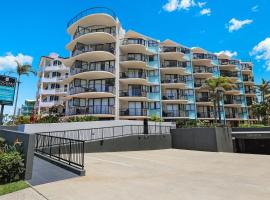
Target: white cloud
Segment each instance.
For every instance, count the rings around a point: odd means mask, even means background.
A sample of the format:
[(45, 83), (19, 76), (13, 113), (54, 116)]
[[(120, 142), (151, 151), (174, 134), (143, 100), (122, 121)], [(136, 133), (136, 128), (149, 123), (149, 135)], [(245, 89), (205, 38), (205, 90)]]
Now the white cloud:
[(32, 64), (33, 60), (33, 57), (29, 56), (30, 55), (25, 55), (21, 53), (17, 54), (16, 56), (14, 55), (10, 52), (9, 52), (4, 55), (5, 56), (0, 56), (0, 71), (3, 70), (11, 70), (15, 69), (17, 65), (15, 61), (16, 60), (21, 63), (24, 64)]
[(227, 27), (230, 33), (231, 32), (236, 31), (240, 29), (245, 25), (251, 24), (254, 21), (249, 19), (244, 20), (240, 21), (242, 20), (237, 20), (236, 18), (232, 18), (229, 22), (229, 26), (228, 24)]
[(164, 10), (170, 12), (172, 12), (176, 10), (188, 10), (192, 7), (196, 6), (196, 4), (194, 0), (168, 0), (168, 1), (163, 7)]
[(270, 71), (270, 37), (269, 37), (257, 44), (250, 53), (251, 56), (255, 56), (256, 60), (261, 61), (259, 60), (265, 61), (265, 67), (267, 71)]
[(251, 10), (253, 12), (258, 12), (259, 10), (258, 11), (259, 6), (257, 5), (256, 5), (252, 7)]
[(202, 9), (200, 12), (201, 15), (205, 15), (210, 16), (211, 14), (211, 9), (209, 8), (204, 8), (206, 9)]
[(169, 12), (170, 12), (174, 11), (178, 9), (179, 1), (180, 0), (168, 0), (168, 1), (163, 7), (163, 9)]
[(224, 51), (217, 52), (214, 54), (219, 55), (224, 54), (230, 57), (236, 57), (238, 53), (235, 51), (233, 52), (228, 50), (224, 50)]
[(194, 0), (180, 0), (180, 2), (178, 7), (181, 11), (181, 9), (186, 10), (188, 10), (192, 7), (196, 6), (196, 4)]
[(208, 2), (198, 2), (198, 6), (201, 8), (205, 6), (207, 3)]

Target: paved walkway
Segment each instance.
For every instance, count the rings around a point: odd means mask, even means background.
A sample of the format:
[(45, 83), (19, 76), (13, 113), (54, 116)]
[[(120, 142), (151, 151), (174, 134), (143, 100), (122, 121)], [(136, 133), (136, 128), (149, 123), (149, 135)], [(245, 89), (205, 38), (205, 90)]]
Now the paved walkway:
[[(73, 200), (77, 199), (114, 200), (180, 200), (226, 200), (230, 199), (237, 200), (256, 200), (254, 199), (266, 200), (270, 200), (270, 156), (260, 155), (237, 154), (190, 151), (170, 149), (170, 150), (147, 151), (127, 152), (101, 153), (86, 154), (85, 160), (86, 168), (86, 176), (35, 186), (36, 189), (50, 200)], [(28, 200), (33, 200), (36, 198), (25, 198)]]

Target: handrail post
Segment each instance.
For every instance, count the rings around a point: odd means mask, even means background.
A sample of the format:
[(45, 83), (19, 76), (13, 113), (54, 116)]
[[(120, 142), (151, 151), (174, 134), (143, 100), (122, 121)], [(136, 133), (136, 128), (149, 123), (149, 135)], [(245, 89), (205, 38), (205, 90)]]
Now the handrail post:
[(59, 152), (59, 156), (58, 160), (60, 160), (61, 152), (61, 138), (59, 138), (59, 149), (58, 154)]
[(52, 136), (50, 136), (50, 144), (49, 142), (50, 148), (50, 154), (49, 152), (51, 158), (52, 150)]
[(71, 140), (69, 140), (70, 151), (69, 152), (69, 166), (71, 162), (70, 159), (71, 161), (71, 152), (72, 154), (71, 147)]

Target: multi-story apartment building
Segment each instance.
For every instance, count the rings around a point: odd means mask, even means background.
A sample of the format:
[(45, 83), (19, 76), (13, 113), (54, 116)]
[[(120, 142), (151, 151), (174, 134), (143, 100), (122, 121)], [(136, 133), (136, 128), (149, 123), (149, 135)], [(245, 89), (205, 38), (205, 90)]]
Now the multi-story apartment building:
[(62, 82), (69, 77), (69, 71), (70, 69), (65, 66), (62, 62), (62, 58), (55, 56), (49, 57), (51, 56), (42, 56), (39, 65), (39, 72), (38, 74), (39, 78), (37, 86), (38, 86), (38, 90), (36, 96), (36, 102), (35, 109), (38, 114), (46, 114), (56, 112), (61, 115), (65, 115), (65, 103), (64, 99), (67, 94), (68, 89), (68, 85)]
[(25, 100), (24, 104), (21, 106), (22, 107), (18, 109), (18, 116), (22, 115), (25, 116), (29, 116), (34, 113), (35, 107), (35, 105), (36, 101), (34, 100)]
[(72, 40), (65, 46), (70, 52), (70, 57), (61, 61), (70, 69), (70, 76), (63, 81), (69, 85), (66, 106), (66, 115), (94, 115), (106, 119), (144, 119), (153, 115), (157, 115), (168, 121), (179, 119), (201, 119), (214, 120), (213, 105), (209, 97), (209, 91), (203, 86), (207, 78), (225, 76), (236, 82), (237, 88), (226, 92), (221, 102), (222, 120), (229, 122), (253, 120), (249, 107), (255, 98), (252, 62), (241, 62), (224, 55), (216, 55), (201, 48), (189, 48), (170, 40), (160, 41), (131, 30), (126, 32), (121, 26), (113, 11), (105, 8), (93, 8), (81, 12), (68, 23), (67, 30)]

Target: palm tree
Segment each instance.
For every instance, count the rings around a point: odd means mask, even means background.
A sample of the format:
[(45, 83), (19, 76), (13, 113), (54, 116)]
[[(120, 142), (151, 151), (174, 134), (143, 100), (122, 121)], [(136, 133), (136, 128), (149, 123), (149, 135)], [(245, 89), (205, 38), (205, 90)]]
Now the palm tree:
[(32, 74), (36, 76), (36, 74), (37, 74), (35, 70), (31, 65), (27, 64), (23, 64), (19, 62), (16, 59), (15, 61), (17, 64), (16, 69), (16, 73), (18, 77), (17, 82), (16, 94), (14, 110), (13, 115), (13, 119), (15, 118), (17, 106), (19, 90), (20, 85), (21, 81), (21, 77), (24, 75), (30, 76), (28, 75), (31, 74)]
[(258, 85), (256, 85), (256, 87), (259, 91), (261, 96), (261, 101), (264, 102), (265, 102), (266, 98), (266, 95), (270, 93), (270, 81), (265, 81), (267, 80), (262, 79), (262, 83)]
[(215, 122), (217, 122), (217, 114), (215, 113), (218, 113), (219, 122), (221, 125), (221, 109), (220, 100), (222, 99), (224, 91), (230, 90), (234, 88), (236, 88), (236, 86), (231, 80), (226, 77), (220, 77), (216, 78), (211, 78), (207, 79), (204, 86), (202, 87), (208, 89), (210, 92), (210, 98), (213, 102), (214, 106), (214, 112)]

